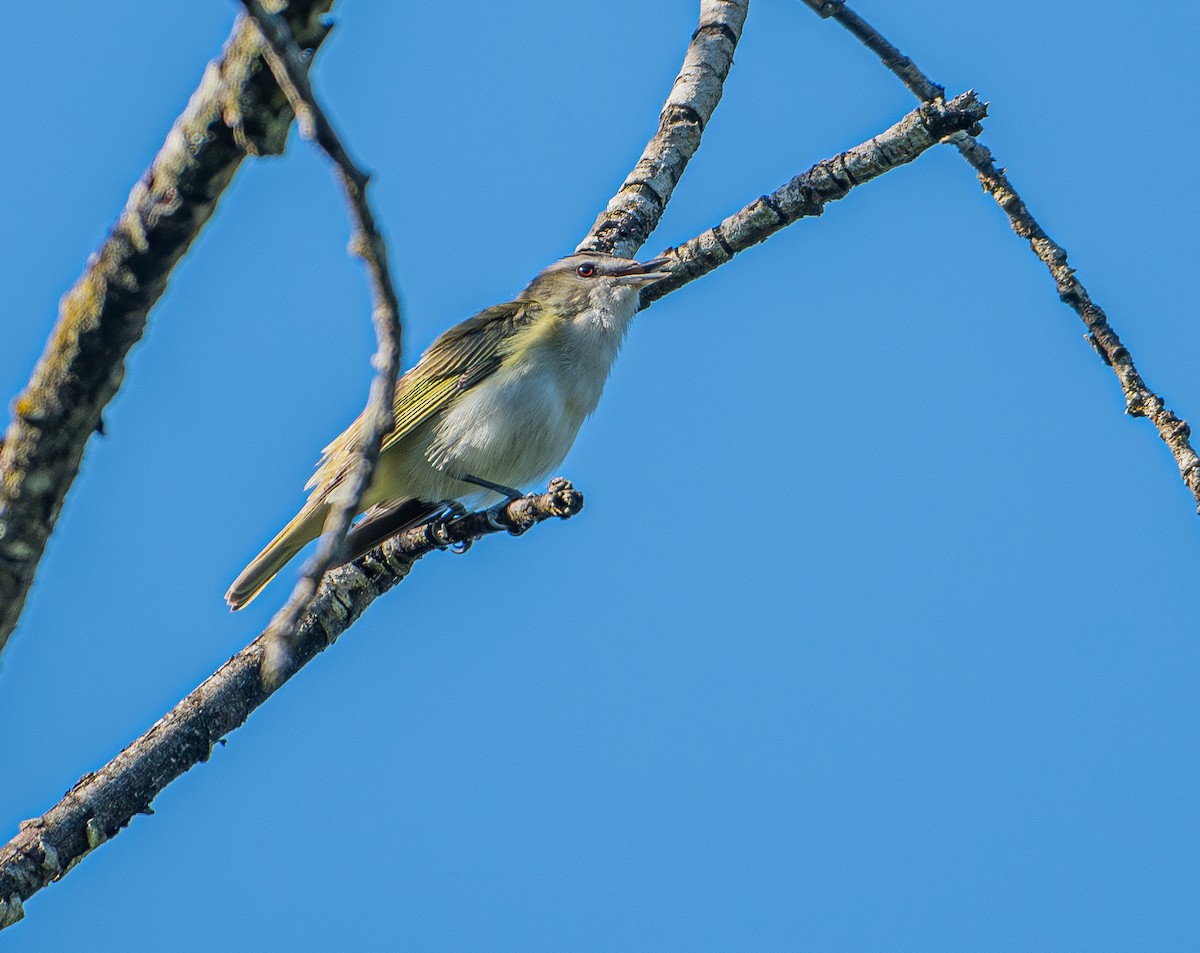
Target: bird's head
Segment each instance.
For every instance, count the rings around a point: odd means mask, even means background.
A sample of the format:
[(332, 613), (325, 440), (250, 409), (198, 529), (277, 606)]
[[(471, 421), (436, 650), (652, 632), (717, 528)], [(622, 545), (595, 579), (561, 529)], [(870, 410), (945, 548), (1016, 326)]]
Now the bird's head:
[(642, 288), (671, 275), (665, 268), (669, 259), (658, 258), (642, 262), (601, 253), (586, 253), (568, 256), (547, 267), (520, 294), (519, 299), (532, 300), (559, 313), (577, 314), (594, 309), (615, 312), (636, 310), (637, 296)]

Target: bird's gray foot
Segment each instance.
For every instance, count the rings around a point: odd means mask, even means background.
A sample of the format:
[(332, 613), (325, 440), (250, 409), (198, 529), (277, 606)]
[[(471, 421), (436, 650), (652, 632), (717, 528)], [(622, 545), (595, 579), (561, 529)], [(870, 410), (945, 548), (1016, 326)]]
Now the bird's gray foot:
[(470, 548), (471, 542), (467, 541), (452, 543), (448, 541), (447, 523), (467, 515), (470, 511), (460, 502), (453, 500), (442, 500), (437, 504), (440, 508), (437, 513), (426, 522), (426, 538), (434, 545), (441, 549), (449, 548), (456, 553), (462, 553)]
[(482, 512), (491, 528), (497, 530), (508, 530), (509, 526), (499, 520), (500, 514), (514, 501), (511, 499), (506, 499), (488, 508)]
[(455, 500), (441, 500), (438, 505), (442, 508), (436, 517), (444, 522), (459, 518), (468, 515), (469, 509), (460, 502)]

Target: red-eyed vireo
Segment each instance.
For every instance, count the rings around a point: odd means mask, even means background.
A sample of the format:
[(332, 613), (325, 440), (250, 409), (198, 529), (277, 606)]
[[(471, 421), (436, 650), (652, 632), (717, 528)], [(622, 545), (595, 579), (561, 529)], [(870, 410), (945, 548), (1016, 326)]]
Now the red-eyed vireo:
[[(544, 269), (513, 301), (492, 307), (444, 332), (397, 384), (392, 427), (384, 438), (376, 470), (360, 504), (363, 515), (348, 534), (345, 561), (353, 560), (398, 531), (434, 516), (451, 501), (499, 499), (548, 476), (566, 457), (585, 418), (595, 409), (638, 303), (640, 289), (669, 275), (664, 258), (640, 262), (594, 252), (569, 256)], [(237, 578), (224, 597), (234, 611), (248, 604), (297, 552), (320, 534), (330, 508), (330, 497), (344, 477), (363, 428), (361, 417), (327, 447), (307, 488), (312, 491), (306, 504)]]

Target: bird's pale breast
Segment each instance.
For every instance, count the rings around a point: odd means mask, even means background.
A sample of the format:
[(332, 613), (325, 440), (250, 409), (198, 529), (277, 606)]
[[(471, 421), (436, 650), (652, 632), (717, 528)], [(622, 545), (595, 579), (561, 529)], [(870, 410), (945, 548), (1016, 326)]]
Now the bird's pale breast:
[(469, 473), (508, 486), (525, 487), (550, 475), (568, 454), (584, 420), (594, 411), (622, 341), (628, 318), (622, 321), (609, 314), (596, 313), (531, 330), (526, 340), (516, 340), (508, 358), (494, 374), (457, 400), (438, 426), (427, 458), (444, 473)]

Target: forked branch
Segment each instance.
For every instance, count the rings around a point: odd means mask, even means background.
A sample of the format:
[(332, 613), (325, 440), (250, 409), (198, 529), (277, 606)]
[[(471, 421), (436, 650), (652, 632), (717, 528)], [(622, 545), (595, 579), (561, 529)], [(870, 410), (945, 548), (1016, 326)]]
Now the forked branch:
[[(973, 169), (982, 185), (1008, 217), (1014, 233), (1027, 240), (1036, 256), (1046, 265), (1062, 300), (1077, 313), (1089, 331), (1086, 337), (1102, 360), (1115, 372), (1125, 397), (1127, 414), (1149, 418), (1174, 457), (1182, 479), (1200, 508), (1200, 460), (1190, 442), (1190, 425), (1167, 407), (1164, 400), (1148, 387), (1138, 371), (1132, 357), (1109, 322), (1105, 311), (1093, 301), (1067, 260), (1067, 252), (1047, 235), (986, 147), (966, 131), (949, 138)], [(834, 18), (876, 54), (889, 69), (923, 102), (941, 95), (942, 89), (842, 0), (804, 0), (822, 18)]]
[(939, 100), (924, 104), (881, 134), (837, 156), (823, 161), (786, 183), (771, 194), (760, 197), (713, 228), (663, 253), (671, 262), (672, 276), (648, 287), (642, 294), (642, 307), (725, 264), (738, 253), (762, 241), (801, 218), (821, 215), (828, 203), (845, 198), (852, 189), (909, 162), (945, 138), (969, 129), (976, 129), (986, 114), (986, 104), (980, 102), (972, 90), (946, 103)]
[(633, 258), (659, 222), (685, 168), (699, 146), (705, 128), (719, 102), (747, 14), (749, 0), (702, 0), (699, 24), (693, 34), (681, 68), (661, 112), (658, 130), (647, 144), (639, 160), (578, 247), (578, 251), (601, 251)]
[[(374, 599), (404, 579), (416, 560), (431, 550), (466, 545), (496, 529), (485, 514), (474, 514), (445, 523), (434, 523), (408, 530), (354, 563), (330, 572), (310, 603), (301, 602), (289, 646), (264, 673), (263, 658), (274, 639), (275, 624), (232, 659), (104, 768), (83, 778), (62, 801), (43, 816), (24, 823), (19, 834), (0, 850), (0, 928), (18, 920), (30, 895), (67, 872), (92, 849), (116, 835), (137, 813), (149, 813), (152, 799), (175, 778), (209, 756), (213, 745), (242, 723), (278, 687), (346, 630)], [(912, 160), (946, 136), (974, 128), (986, 111), (971, 92), (948, 103), (927, 103), (875, 138), (820, 164), (673, 251), (675, 276), (659, 284), (663, 294), (715, 268), (799, 218), (820, 213), (826, 203), (842, 198), (855, 186)], [(598, 222), (597, 231), (614, 239), (613, 249), (628, 254), (636, 250), (662, 213), (645, 206), (638, 188), (624, 188)], [(565, 481), (557, 480), (546, 494), (524, 497), (503, 509), (500, 527), (517, 534), (550, 517), (569, 518), (582, 508), (582, 496)], [(646, 151), (674, 155), (670, 189), (695, 148), (699, 135), (684, 149), (664, 118), (664, 141)], [(715, 33), (732, 54), (732, 40), (703, 16), (698, 36)], [(739, 11), (744, 19), (745, 3), (704, 1), (703, 10)], [(298, 108), (311, 109), (311, 99), (292, 89)]]

